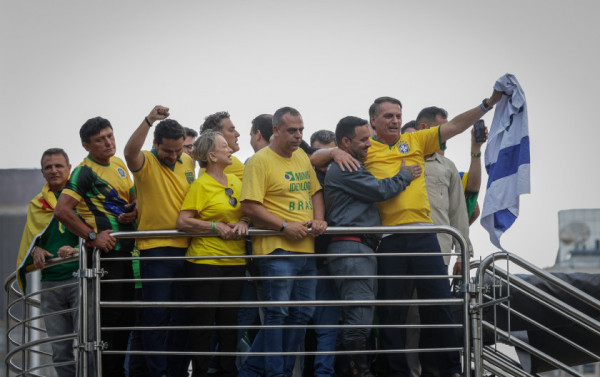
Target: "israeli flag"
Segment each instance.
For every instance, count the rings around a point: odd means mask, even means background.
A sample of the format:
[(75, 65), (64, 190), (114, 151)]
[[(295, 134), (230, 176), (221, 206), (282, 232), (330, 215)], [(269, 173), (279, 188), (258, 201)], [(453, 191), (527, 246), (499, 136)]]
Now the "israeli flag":
[(530, 145), (528, 133), (528, 120), (525, 96), (522, 88), (514, 75), (506, 74), (496, 82), (494, 89), (503, 93), (503, 97), (497, 104), (492, 124), (488, 136), (488, 143), (485, 153), (485, 166), (489, 177), (482, 211), (481, 224), (489, 233), (491, 242), (500, 249), (504, 250), (500, 244), (500, 238), (505, 231), (512, 226), (519, 214), (519, 196), (530, 192)]

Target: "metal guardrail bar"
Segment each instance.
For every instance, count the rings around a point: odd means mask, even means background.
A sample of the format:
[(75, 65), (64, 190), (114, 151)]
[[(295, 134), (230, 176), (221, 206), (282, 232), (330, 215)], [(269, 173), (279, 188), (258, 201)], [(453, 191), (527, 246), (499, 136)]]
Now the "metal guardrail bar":
[[(579, 377), (585, 377), (580, 374), (574, 371), (567, 365), (547, 354), (543, 352), (523, 341), (514, 337), (515, 336), (511, 337), (509, 333), (503, 330), (499, 329), (495, 329), (495, 330), (503, 339), (508, 340), (517, 347), (521, 348), (534, 356), (539, 358), (549, 363), (558, 369), (560, 369), (574, 376)], [(495, 326), (486, 322), (483, 322), (483, 327), (487, 330), (493, 331)]]
[(519, 312), (514, 309), (508, 307), (507, 305), (501, 304), (500, 306), (504, 309), (511, 315), (515, 315), (527, 322), (546, 332), (554, 337), (559, 340), (566, 343), (570, 346), (579, 351), (600, 362), (600, 356), (590, 351), (571, 340), (542, 324), (523, 314)]
[[(90, 307), (89, 292), (99, 299), (100, 279), (95, 279), (100, 270), (100, 258), (94, 258), (94, 268), (87, 269), (87, 252), (83, 252), (78, 255), (66, 259), (56, 258), (49, 261), (48, 265), (56, 265), (73, 261), (79, 259), (80, 267), (78, 273), (80, 284), (80, 329), (76, 346), (82, 351), (84, 356), (77, 359), (79, 372), (85, 377), (89, 376), (89, 360), (84, 353), (91, 351), (95, 356), (97, 367), (101, 367), (101, 345), (98, 341), (102, 330), (114, 330), (110, 328), (102, 328), (98, 320), (93, 324), (89, 323), (90, 313), (86, 310)], [(333, 302), (323, 301), (295, 302), (250, 302), (246, 305), (241, 305), (240, 302), (186, 303), (182, 306), (243, 306), (255, 307), (284, 305), (289, 306), (314, 306), (367, 305), (371, 306), (392, 305), (463, 305), (465, 316), (468, 320), (468, 305), (469, 291), (465, 290), (463, 299), (433, 300), (389, 300), (381, 303), (360, 301), (339, 301)], [(434, 232), (450, 234), (457, 240), (463, 259), (466, 252), (465, 241), (455, 229), (447, 226), (421, 225), (409, 225), (393, 227), (329, 227), (325, 234), (394, 233), (427, 233)], [(14, 315), (15, 322), (21, 322), (7, 333), (7, 337), (21, 325), (23, 332), (23, 343), (12, 349), (10, 357), (5, 358), (5, 362), (12, 365), (12, 357), (39, 344), (56, 340), (74, 338), (73, 334), (33, 341), (25, 340), (26, 329), (33, 329), (27, 323), (44, 316), (38, 316), (21, 321)], [(465, 347), (420, 349), (420, 352), (454, 351), (470, 349), (469, 327), (460, 324), (448, 325), (389, 325), (390, 328), (464, 328)], [(172, 237), (188, 237), (196, 235), (169, 230), (161, 231), (116, 232), (111, 234), (117, 238)], [(15, 298), (27, 308), (31, 305), (39, 305), (39, 301), (29, 297), (40, 294), (24, 295), (13, 285), (17, 275), (13, 273), (5, 282), (5, 289), (8, 294), (6, 299)], [(142, 302), (104, 302), (94, 299), (95, 310), (98, 314), (101, 306), (114, 307), (121, 305), (131, 307), (140, 307), (160, 305), (171, 306), (180, 306), (179, 303), (152, 303), (148, 306)], [(33, 371), (53, 364), (26, 369), (28, 364), (24, 356), (20, 370), (23, 374), (34, 375)], [(440, 275), (440, 276), (419, 275), (406, 277), (412, 279), (446, 279), (457, 276)], [(280, 235), (281, 232), (255, 229), (250, 229), (250, 235)], [(431, 253), (407, 253), (390, 255), (377, 254), (377, 257), (384, 257), (401, 255), (405, 257), (416, 256), (431, 256)], [(418, 352), (417, 349), (386, 350), (389, 353), (399, 353)], [(107, 353), (129, 353), (144, 354), (144, 351), (103, 351)], [(464, 365), (470, 365), (470, 352), (464, 352)], [(91, 326), (95, 329), (95, 339), (90, 339), (87, 330)], [(357, 326), (357, 328), (386, 328), (388, 325)], [(332, 326), (322, 325), (308, 325), (301, 328), (326, 328)], [(469, 270), (464, 268), (462, 276), (463, 281), (468, 281)], [(334, 351), (338, 354), (361, 353), (361, 351)], [(395, 279), (401, 277), (376, 275), (371, 278), (386, 278)], [(311, 355), (324, 354), (319, 352), (299, 352), (294, 354), (307, 354)], [(181, 257), (175, 259), (216, 259), (209, 257), (205, 258), (201, 257), (195, 258)], [(241, 256), (254, 259), (270, 257), (271, 256)], [(372, 350), (364, 353), (380, 354), (382, 350)], [(85, 250), (84, 241), (80, 239), (80, 250)], [(436, 253), (436, 255), (457, 255), (457, 253)], [(262, 280), (245, 277), (234, 280)], [(316, 255), (306, 254), (311, 257), (328, 257), (325, 255)], [(367, 278), (360, 276), (347, 276), (354, 279)], [(254, 355), (251, 353), (235, 353), (242, 355)], [(90, 290), (90, 279), (95, 282)], [(469, 377), (468, 367), (464, 376)], [(211, 236), (203, 233), (196, 236)], [(319, 279), (319, 276), (314, 276), (310, 279)], [(131, 282), (143, 279), (130, 279)], [(256, 326), (256, 328), (265, 328), (265, 326)], [(264, 352), (257, 355), (269, 355)], [(100, 251), (95, 250), (96, 257)], [(326, 280), (332, 277), (321, 277)], [(126, 259), (141, 259), (139, 258), (122, 258)], [(197, 355), (204, 353), (192, 352)], [(347, 254), (353, 257), (357, 255)], [(251, 327), (242, 326), (247, 329)]]
[[(554, 312), (563, 316), (568, 319), (575, 321), (579, 321), (581, 326), (600, 337), (600, 321), (593, 318), (552, 296), (531, 284), (516, 276), (512, 276), (511, 279), (515, 288), (520, 289), (522, 293)], [(573, 295), (581, 292), (580, 296), (583, 300), (586, 295), (594, 301), (598, 301), (592, 297), (575, 288), (575, 290), (571, 289), (566, 293), (573, 293)], [(496, 273), (502, 277), (506, 276), (504, 271), (500, 269), (496, 269)]]
[[(497, 300), (496, 295), (497, 281), (506, 288), (506, 294), (510, 295), (510, 288), (515, 289), (529, 298), (596, 335), (600, 337), (600, 322), (513, 274), (498, 267), (494, 264), (500, 260), (506, 261), (508, 268), (511, 261), (533, 275), (558, 288), (575, 298), (586, 304), (593, 309), (600, 310), (600, 301), (562, 280), (515, 255), (504, 253), (494, 253), (478, 263), (474, 283), (478, 288), (478, 305), (472, 305), (473, 315), (478, 320), (474, 322), (474, 352), (478, 352), (483, 355), (482, 361), (496, 363), (496, 367), (503, 369), (496, 361), (491, 359), (491, 351), (486, 351), (481, 339), (482, 329), (493, 331), (496, 336), (542, 360), (556, 368), (575, 376), (582, 376), (567, 365), (510, 334), (510, 332), (498, 328), (495, 324), (495, 311), (494, 315), (494, 324), (482, 319), (483, 298)], [(510, 317), (514, 315), (544, 331), (559, 340), (563, 341), (594, 360), (600, 360), (599, 356), (527, 316), (511, 308), (510, 301), (498, 303), (498, 307), (505, 309), (509, 318), (508, 327), (510, 331)], [(492, 295), (484, 294), (485, 276), (492, 276)], [(481, 375), (484, 365), (476, 362), (476, 374)], [(494, 353), (495, 358), (500, 353)]]
[(492, 369), (489, 364), (485, 366), (485, 369), (490, 371), (497, 375), (504, 375), (500, 373), (502, 372), (508, 373), (512, 376), (525, 377), (531, 377), (538, 376), (527, 372), (523, 370), (519, 364), (514, 360), (501, 353), (495, 352), (486, 346), (483, 351), (483, 355), (484, 359), (491, 363)]
[(316, 300), (308, 301), (243, 301), (239, 302), (233, 301), (215, 301), (211, 302), (207, 301), (188, 301), (184, 302), (164, 301), (143, 302), (139, 301), (100, 301), (101, 307), (151, 307), (155, 306), (176, 307), (182, 307), (186, 308), (193, 307), (282, 307), (319, 306), (338, 306), (346, 304), (350, 306), (386, 306), (390, 305), (403, 306), (425, 306), (448, 305), (457, 305), (462, 304), (462, 299), (416, 299), (414, 300), (366, 300), (362, 301), (356, 300), (344, 300), (322, 301)]
[[(541, 278), (579, 299), (594, 308), (600, 311), (600, 301), (596, 299), (592, 296), (582, 291), (560, 279), (545, 270), (541, 269), (522, 258), (516, 255), (507, 253), (494, 253), (487, 257), (480, 263), (479, 270), (487, 269), (493, 258), (500, 259), (510, 259), (510, 261), (523, 268), (532, 274)], [(475, 277), (480, 281), (483, 282), (482, 277), (479, 272)]]

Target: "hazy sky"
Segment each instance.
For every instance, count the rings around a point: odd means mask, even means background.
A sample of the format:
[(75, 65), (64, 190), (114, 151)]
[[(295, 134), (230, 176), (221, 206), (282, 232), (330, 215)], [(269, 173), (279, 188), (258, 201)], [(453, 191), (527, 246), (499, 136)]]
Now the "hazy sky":
[[(334, 129), (338, 119), (350, 114), (367, 118), (367, 110), (374, 98), (386, 95), (402, 100), (405, 122), (413, 119), (421, 108), (434, 105), (446, 108), (451, 117), (473, 107), (490, 95), (495, 80), (509, 71), (519, 79), (528, 100), (531, 147), (531, 194), (521, 198), (521, 216), (501, 240), (504, 247), (542, 267), (553, 264), (558, 246), (557, 212), (563, 209), (600, 207), (598, 191), (597, 147), (600, 133), (594, 119), (599, 105), (600, 74), (598, 69), (599, 5), (598, 1), (423, 1), (417, 2), (387, 1), (169, 1), (0, 1), (0, 105), (4, 134), (0, 151), (0, 168), (37, 168), (42, 150), (58, 146), (65, 148), (76, 166), (85, 155), (77, 134), (80, 127), (88, 118), (99, 115), (108, 118), (114, 125), (119, 157), (129, 136), (156, 103), (170, 107), (172, 117), (188, 127), (198, 128), (207, 114), (227, 109), (241, 134), (238, 156), (243, 161), (252, 154), (248, 137), (251, 118), (287, 105), (297, 108), (305, 118), (305, 140), (317, 129)], [(450, 141), (447, 154), (461, 170), (468, 170), (470, 136), (466, 132)], [(496, 250), (477, 221), (471, 228), (476, 256), (484, 256)], [(490, 124), (492, 113), (483, 118)]]

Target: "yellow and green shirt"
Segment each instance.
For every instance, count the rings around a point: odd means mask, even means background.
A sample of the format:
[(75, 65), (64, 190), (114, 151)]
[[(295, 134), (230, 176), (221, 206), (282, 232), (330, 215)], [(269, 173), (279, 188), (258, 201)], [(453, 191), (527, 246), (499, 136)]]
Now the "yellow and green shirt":
[[(97, 232), (101, 232), (108, 229), (115, 231), (135, 231), (134, 224), (120, 224), (117, 220), (118, 216), (124, 212), (124, 206), (131, 202), (135, 192), (133, 183), (124, 162), (120, 158), (112, 156), (108, 164), (101, 164), (92, 160), (88, 155), (81, 164), (76, 167), (61, 194), (70, 196), (77, 200), (76, 212), (85, 222)], [(115, 250), (122, 250), (124, 243), (127, 250), (134, 246), (129, 240), (118, 240)]]
[[(424, 156), (435, 152), (440, 149), (440, 137), (439, 126), (416, 132), (402, 134), (398, 140), (392, 145), (384, 144), (373, 138), (364, 163), (365, 167), (378, 179), (388, 178), (397, 174), (404, 159), (406, 165), (420, 165), (424, 170)], [(383, 226), (390, 226), (411, 223), (432, 223), (424, 175), (412, 181), (410, 185), (398, 195), (386, 201), (377, 203)]]
[[(248, 160), (244, 174), (244, 184), (242, 190), (241, 201), (248, 200), (259, 202), (271, 213), (290, 222), (301, 222), (310, 221), (314, 219), (312, 196), (321, 189), (314, 170), (306, 153), (300, 149), (296, 150), (290, 158), (283, 157), (274, 152), (270, 147), (264, 147)], [(279, 248), (289, 251), (314, 253), (314, 241), (312, 237), (307, 237), (300, 241), (293, 241), (281, 236), (257, 236), (252, 238), (253, 254), (260, 255), (268, 254)]]
[(476, 207), (479, 192), (474, 192), (466, 191), (466, 187), (468, 180), (468, 172), (459, 172), (464, 193), (465, 197), (468, 215), (469, 219), (470, 219), (474, 211), (475, 205)]
[[(187, 154), (183, 154), (173, 166), (166, 166), (158, 159), (154, 151), (143, 151), (144, 157), (144, 162), (141, 168), (133, 173), (137, 198), (138, 220), (138, 230), (170, 230), (175, 229), (181, 206), (188, 190), (195, 178), (193, 161)], [(173, 237), (171, 238), (156, 238), (136, 239), (136, 247), (141, 250), (165, 246), (183, 248), (189, 247), (189, 237)]]
[[(206, 221), (213, 221), (227, 223), (237, 223), (242, 216), (241, 205), (239, 200), (242, 187), (241, 181), (234, 174), (227, 174), (228, 187), (233, 190), (233, 197), (237, 200), (236, 207), (231, 206), (229, 197), (225, 192), (226, 188), (208, 174), (202, 174), (197, 180), (193, 182), (181, 206), (181, 210), (189, 210), (197, 212), (195, 218)], [(224, 240), (217, 236), (212, 237), (193, 237), (187, 251), (186, 256), (218, 256), (245, 255), (245, 240), (243, 236), (238, 240)], [(229, 259), (196, 259), (188, 260), (191, 262), (218, 265), (245, 265), (245, 258), (231, 258)]]

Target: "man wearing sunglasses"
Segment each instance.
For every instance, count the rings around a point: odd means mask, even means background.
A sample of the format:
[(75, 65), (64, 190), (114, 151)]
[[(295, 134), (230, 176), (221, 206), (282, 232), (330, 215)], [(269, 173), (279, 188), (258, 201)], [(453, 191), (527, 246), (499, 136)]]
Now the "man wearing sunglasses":
[[(184, 199), (190, 185), (195, 179), (193, 159), (183, 152), (185, 132), (183, 127), (176, 121), (168, 118), (170, 109), (162, 106), (155, 106), (134, 132), (125, 147), (124, 154), (128, 167), (133, 173), (138, 202), (138, 230), (164, 230), (174, 229)], [(184, 237), (152, 238), (137, 239), (136, 244), (142, 258), (140, 262), (140, 274), (142, 279), (161, 278), (172, 278), (172, 280), (161, 282), (143, 282), (142, 295), (144, 301), (185, 301), (185, 286), (183, 281), (184, 275), (184, 259), (164, 259), (148, 260), (143, 257), (168, 257), (185, 256), (190, 238)], [(185, 351), (186, 338), (181, 331), (149, 330), (142, 333), (145, 351)], [(190, 357), (182, 356), (166, 356), (149, 354), (146, 359), (150, 376), (186, 376)], [(160, 307), (143, 308), (142, 326), (181, 325), (186, 324), (183, 310), (178, 308)], [(153, 148), (149, 151), (141, 151), (142, 147), (152, 126), (157, 120), (161, 121), (154, 130)]]

